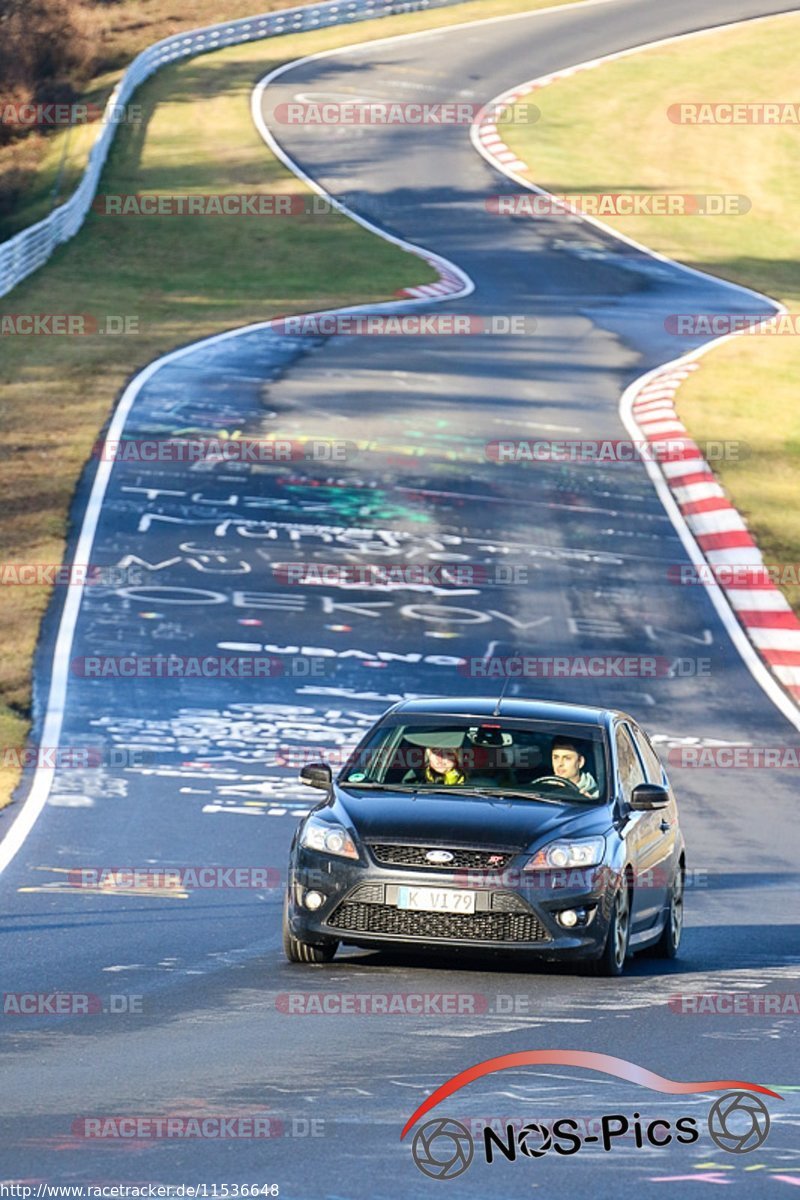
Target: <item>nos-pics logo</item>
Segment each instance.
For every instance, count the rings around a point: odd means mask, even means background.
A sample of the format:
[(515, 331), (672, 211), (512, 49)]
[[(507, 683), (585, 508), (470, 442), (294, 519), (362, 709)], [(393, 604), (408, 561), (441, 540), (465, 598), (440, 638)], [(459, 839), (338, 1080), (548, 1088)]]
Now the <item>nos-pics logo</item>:
[[(539, 1159), (550, 1153), (564, 1157), (576, 1154), (589, 1144), (610, 1153), (623, 1138), (637, 1149), (666, 1146), (672, 1143), (691, 1145), (702, 1135), (695, 1116), (682, 1116), (672, 1119), (647, 1117), (635, 1112), (606, 1114), (598, 1119), (596, 1132), (588, 1133), (584, 1123), (568, 1116), (550, 1122), (508, 1123), (498, 1129), (487, 1123), (475, 1132), (456, 1119), (440, 1116), (428, 1120), (417, 1129), (411, 1143), (413, 1161), (422, 1173), (433, 1179), (454, 1179), (466, 1172), (477, 1157), (490, 1165), (524, 1159)], [(474, 1080), (497, 1071), (533, 1065), (569, 1065), (600, 1071), (662, 1093), (681, 1096), (720, 1090), (726, 1092), (711, 1104), (707, 1119), (707, 1132), (717, 1147), (731, 1154), (747, 1154), (765, 1143), (770, 1129), (770, 1114), (761, 1094), (783, 1099), (778, 1093), (759, 1085), (737, 1080), (716, 1080), (682, 1083), (666, 1078), (628, 1061), (590, 1051), (522, 1051), (490, 1059), (460, 1073), (439, 1087), (412, 1115), (401, 1133), (401, 1141), (417, 1121), (438, 1104)]]

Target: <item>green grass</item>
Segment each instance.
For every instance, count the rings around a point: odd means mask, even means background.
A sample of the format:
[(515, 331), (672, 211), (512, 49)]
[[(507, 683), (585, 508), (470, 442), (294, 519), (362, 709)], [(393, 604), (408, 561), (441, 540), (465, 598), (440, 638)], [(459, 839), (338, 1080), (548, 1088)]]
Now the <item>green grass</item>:
[[(44, 218), (74, 191), (85, 168), (91, 148), (100, 127), (95, 123), (77, 125), (46, 135), (38, 132), (0, 150), (0, 170), (6, 165), (23, 157), (29, 168), (28, 180), (13, 205), (13, 209), (0, 219), (0, 241), (6, 241), (15, 234)], [(94, 104), (104, 106), (119, 77), (119, 72), (99, 77), (86, 92), (83, 99)]]
[[(101, 49), (103, 61), (119, 61), (119, 65), (96, 74), (80, 99), (103, 107), (131, 59), (153, 42), (178, 32), (292, 6), (292, 0), (198, 0), (176, 0), (170, 13), (164, 11), (163, 0), (116, 0), (105, 20)], [(88, 124), (43, 135), (38, 133), (15, 145), (0, 148), (0, 187), (3, 167), (17, 160), (24, 164), (28, 179), (11, 212), (0, 217), (0, 242), (47, 216), (52, 209), (67, 199), (79, 181), (99, 126)], [(291, 51), (284, 47), (305, 45), (297, 38), (275, 38), (272, 44), (284, 59), (334, 46), (473, 19), (565, 5), (576, 0), (475, 0), (447, 9), (360, 23), (327, 32), (302, 35), (315, 43), (312, 49)], [(139, 104), (138, 94), (128, 103)]]
[[(693, 38), (602, 65), (537, 91), (534, 98), (543, 115), (533, 128), (506, 126), (505, 139), (527, 164), (530, 180), (556, 193), (636, 192), (744, 194), (753, 205), (746, 215), (712, 217), (672, 216), (602, 217), (609, 226), (674, 259), (756, 289), (784, 302), (793, 313), (800, 313), (800, 174), (797, 170), (800, 127), (792, 125), (673, 125), (666, 116), (669, 105), (701, 101), (790, 101), (795, 98), (800, 41), (800, 15), (791, 14)], [(768, 563), (800, 563), (800, 405), (796, 402), (800, 368), (800, 337), (742, 336), (708, 352), (701, 368), (678, 391), (680, 415), (698, 442), (716, 439), (739, 440), (746, 446), (738, 461), (720, 463), (717, 474), (732, 500), (745, 517)], [(800, 613), (800, 588), (786, 587), (787, 598)]]
[[(136, 317), (139, 333), (121, 337), (3, 337), (0, 414), (0, 562), (60, 562), (63, 558), (68, 509), (79, 474), (126, 378), (169, 349), (219, 331), (275, 316), (391, 297), (400, 287), (432, 281), (432, 271), (420, 260), (337, 215), (291, 219), (142, 217), (118, 220), (92, 213), (80, 233), (55, 254), (47, 265), (0, 302), (0, 313), (88, 313)], [(99, 193), (174, 192), (303, 192), (303, 187), (271, 154), (251, 124), (250, 97), (254, 82), (278, 64), (319, 50), (472, 19), (548, 6), (511, 0), (481, 0), (447, 9), (373, 21), (229, 49), (161, 72), (136, 93), (132, 102), (144, 107), (143, 131), (121, 125)], [(24, 745), (30, 727), (31, 665), (40, 622), (50, 597), (49, 588), (0, 586), (0, 626), (4, 631), (4, 653), (0, 662), (0, 746)], [(0, 807), (9, 801), (19, 773), (0, 764)], [(39, 191), (46, 192), (51, 176), (44, 172)], [(47, 152), (58, 156), (58, 136)]]

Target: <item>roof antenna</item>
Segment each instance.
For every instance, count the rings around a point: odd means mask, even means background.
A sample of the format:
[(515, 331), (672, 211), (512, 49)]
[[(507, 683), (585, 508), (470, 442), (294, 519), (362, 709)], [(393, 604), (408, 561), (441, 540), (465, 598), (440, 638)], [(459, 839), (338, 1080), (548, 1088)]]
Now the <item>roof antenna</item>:
[(511, 679), (511, 674), (509, 673), (506, 677), (494, 710), (491, 716), (500, 716), (500, 706)]

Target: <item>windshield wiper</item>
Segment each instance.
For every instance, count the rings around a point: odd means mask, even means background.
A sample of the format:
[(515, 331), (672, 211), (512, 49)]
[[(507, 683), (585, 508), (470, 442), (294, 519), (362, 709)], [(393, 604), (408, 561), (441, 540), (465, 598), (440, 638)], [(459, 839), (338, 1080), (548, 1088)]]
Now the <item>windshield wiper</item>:
[(559, 805), (566, 803), (600, 803), (590, 798), (572, 794), (556, 797), (544, 794), (540, 791), (496, 788), (491, 785), (480, 786), (456, 785), (445, 785), (439, 786), (424, 784), (389, 784), (370, 781), (354, 781), (342, 780), (340, 786), (358, 789), (410, 792), (415, 794), (478, 795), (488, 798), (497, 797), (519, 798), (527, 800), (535, 799), (544, 802)]
[(394, 792), (398, 791), (407, 792), (419, 795), (436, 794), (453, 795), (486, 795), (486, 789), (479, 787), (466, 787), (458, 785), (444, 785), (438, 786), (426, 783), (412, 784), (388, 784), (369, 781), (350, 781), (342, 780), (339, 786), (357, 789), (366, 789), (390, 791)]
[[(438, 787), (434, 785), (422, 784), (418, 785), (399, 785), (406, 789), (410, 789), (419, 795), (434, 794), (478, 796), (490, 799), (497, 797), (522, 798), (527, 800), (536, 799), (555, 804), (562, 804), (561, 800), (533, 792), (511, 789), (496, 788), (491, 785), (443, 785)], [(391, 790), (395, 790), (394, 785), (389, 785)]]
[(584, 795), (581, 793), (563, 793), (559, 799), (553, 799), (538, 791), (532, 791), (523, 793), (519, 792), (513, 794), (544, 800), (548, 802), (561, 803), (600, 803), (599, 798), (595, 799)]
[(578, 796), (572, 793), (566, 794), (556, 797), (534, 790), (527, 790), (495, 787), (491, 785), (468, 787), (456, 785), (445, 789), (449, 792), (456, 792), (473, 795), (482, 795), (490, 798), (500, 796), (514, 798), (520, 798), (528, 800), (535, 799), (554, 804), (561, 804), (567, 802), (584, 802), (595, 803), (590, 797)]
[(501, 796), (515, 798), (520, 798), (528, 800), (535, 799), (554, 804), (562, 804), (561, 800), (535, 792), (511, 789), (492, 789), (489, 794), (493, 796)]

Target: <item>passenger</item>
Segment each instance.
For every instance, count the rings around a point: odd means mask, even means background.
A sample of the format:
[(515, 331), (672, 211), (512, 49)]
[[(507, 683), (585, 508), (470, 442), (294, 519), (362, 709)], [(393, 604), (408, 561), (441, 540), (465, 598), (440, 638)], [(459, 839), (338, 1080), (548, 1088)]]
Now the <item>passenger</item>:
[(428, 783), (448, 786), (464, 784), (466, 780), (461, 764), (459, 751), (454, 748), (426, 747), (424, 755), (424, 781)]
[(573, 742), (564, 738), (555, 738), (552, 744), (552, 765), (553, 775), (567, 780), (572, 783), (586, 796), (593, 799), (599, 799), (599, 787), (591, 773), (583, 770), (585, 763), (585, 759)]

